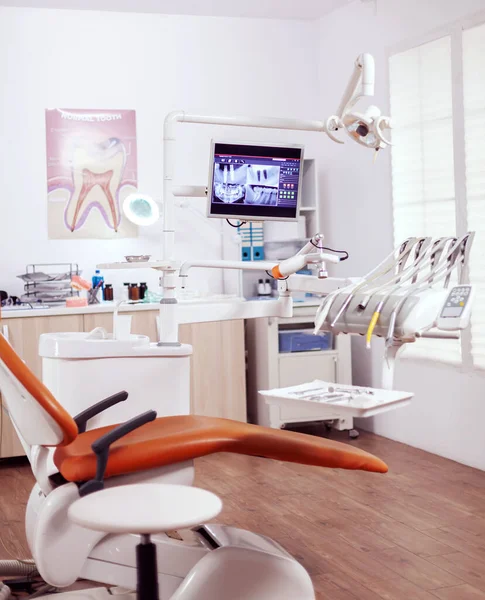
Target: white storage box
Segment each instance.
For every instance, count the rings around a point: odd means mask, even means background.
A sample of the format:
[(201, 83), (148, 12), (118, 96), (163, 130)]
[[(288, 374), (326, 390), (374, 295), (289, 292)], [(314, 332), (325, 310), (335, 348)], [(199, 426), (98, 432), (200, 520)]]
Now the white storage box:
[(147, 336), (132, 335), (126, 340), (116, 340), (110, 335), (98, 331), (91, 333), (57, 333), (40, 335), (39, 353), (43, 360), (43, 381), (69, 413), (74, 416), (102, 399), (124, 390), (129, 394), (129, 398), (88, 421), (88, 429), (118, 423), (151, 409), (156, 410), (158, 416), (190, 414), (190, 358), (193, 347), (185, 344), (178, 346), (161, 346), (151, 343)]

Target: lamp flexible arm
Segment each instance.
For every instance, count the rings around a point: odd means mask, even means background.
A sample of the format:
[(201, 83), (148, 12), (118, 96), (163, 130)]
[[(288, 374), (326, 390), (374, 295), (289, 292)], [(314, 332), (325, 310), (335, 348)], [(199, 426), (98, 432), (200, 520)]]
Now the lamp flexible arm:
[(343, 95), (341, 102), (337, 111), (337, 117), (342, 118), (352, 108), (361, 97), (371, 97), (374, 95), (375, 73), (375, 64), (372, 55), (366, 53), (361, 55), (355, 60), (354, 70)]

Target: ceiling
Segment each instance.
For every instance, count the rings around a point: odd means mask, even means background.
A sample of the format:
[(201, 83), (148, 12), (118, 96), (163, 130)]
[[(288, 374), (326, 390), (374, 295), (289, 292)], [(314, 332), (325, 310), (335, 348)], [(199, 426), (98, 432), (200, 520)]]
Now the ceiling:
[(301, 19), (317, 19), (334, 10), (351, 2), (353, 0), (0, 0), (0, 6), (19, 7), (109, 11), (207, 16), (230, 17), (269, 18), (296, 20)]

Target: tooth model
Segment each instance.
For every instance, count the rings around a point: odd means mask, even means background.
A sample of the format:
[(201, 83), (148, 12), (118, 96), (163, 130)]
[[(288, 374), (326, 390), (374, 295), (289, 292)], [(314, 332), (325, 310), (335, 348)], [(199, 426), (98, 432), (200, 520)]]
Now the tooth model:
[(126, 161), (126, 151), (123, 143), (116, 138), (111, 138), (101, 143), (86, 143), (78, 145), (74, 148), (72, 158), (72, 172), (73, 188), (64, 216), (66, 226), (73, 232), (82, 227), (91, 211), (95, 209), (99, 210), (108, 227), (117, 232), (121, 219), (121, 213), (118, 193)]

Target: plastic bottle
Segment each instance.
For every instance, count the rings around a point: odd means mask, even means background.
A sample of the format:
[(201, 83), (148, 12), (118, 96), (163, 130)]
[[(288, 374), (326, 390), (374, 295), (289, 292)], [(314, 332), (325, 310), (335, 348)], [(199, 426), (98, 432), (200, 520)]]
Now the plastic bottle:
[(120, 300), (124, 301), (128, 301), (129, 299), (129, 288), (130, 284), (125, 282), (121, 287), (120, 294)]
[(113, 301), (114, 299), (114, 294), (112, 284), (108, 284), (106, 283), (103, 290), (103, 297), (104, 301)]
[(257, 292), (258, 290), (258, 295), (261, 296), (265, 295), (265, 285), (263, 281), (263, 279), (259, 279), (258, 281)]
[(140, 285), (140, 290), (139, 292), (140, 300), (143, 300), (147, 291), (147, 283), (145, 282), (141, 282)]
[(265, 288), (265, 295), (271, 296), (272, 290), (271, 284), (269, 279), (266, 279), (265, 282), (264, 286)]
[(139, 284), (134, 283), (132, 284), (131, 285), (131, 300), (134, 301), (138, 301), (140, 298), (140, 289), (138, 285)]
[(101, 283), (101, 288), (105, 287), (104, 286), (104, 278), (99, 269), (95, 270), (95, 274), (92, 278), (92, 285), (93, 289), (97, 287), (100, 281)]

